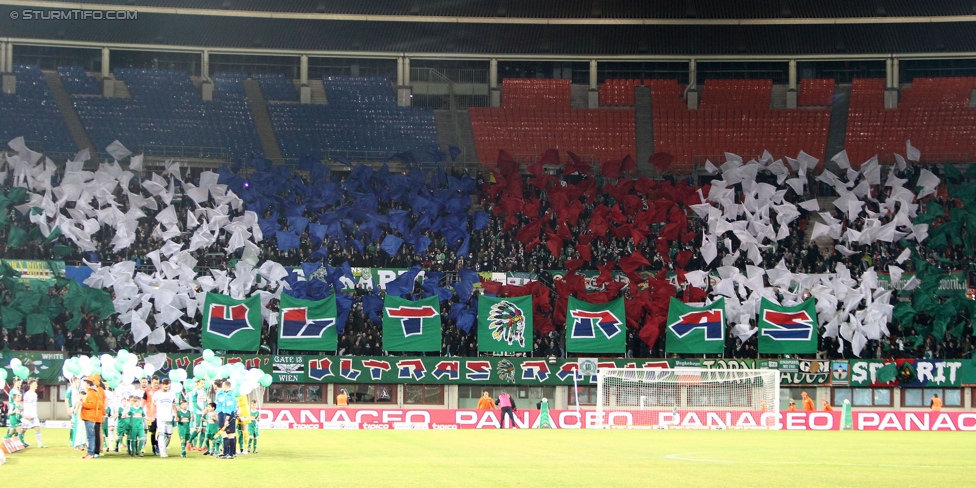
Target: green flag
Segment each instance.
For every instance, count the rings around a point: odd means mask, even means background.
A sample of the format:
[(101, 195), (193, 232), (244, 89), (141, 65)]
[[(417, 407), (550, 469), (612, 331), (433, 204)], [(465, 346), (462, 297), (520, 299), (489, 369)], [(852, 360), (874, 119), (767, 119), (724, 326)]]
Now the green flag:
[(478, 351), (483, 352), (527, 352), (532, 350), (533, 329), (532, 295), (519, 297), (501, 298), (483, 296), (478, 298)]
[(256, 352), (260, 344), (262, 320), (260, 296), (256, 295), (243, 300), (237, 300), (227, 296), (208, 292), (205, 299), (201, 331), (202, 347), (208, 349)]
[(666, 353), (716, 354), (724, 352), (725, 322), (724, 297), (709, 305), (702, 307), (695, 307), (687, 305), (672, 297), (670, 300), (667, 327), (666, 346)]
[(286, 350), (319, 351), (335, 351), (337, 347), (337, 326), (336, 322), (337, 310), (335, 294), (319, 301), (311, 301), (294, 298), (282, 293), (280, 301), (280, 306), (278, 332), (278, 348)]
[(27, 323), (26, 332), (28, 335), (41, 334), (46, 334), (50, 337), (53, 337), (53, 329), (50, 320), (46, 314), (32, 314), (27, 317)]
[(25, 314), (13, 307), (0, 307), (0, 322), (2, 322), (2, 327), (6, 329), (12, 329), (17, 328), (24, 322)]
[(8, 243), (9, 247), (13, 249), (17, 249), (23, 246), (27, 241), (27, 233), (15, 225), (11, 225), (8, 230)]
[(384, 300), (383, 319), (383, 347), (386, 351), (401, 352), (433, 352), (441, 350), (441, 319), (438, 298), (434, 296), (417, 301), (413, 301), (393, 296), (387, 295)]
[(781, 306), (763, 297), (761, 301), (758, 319), (758, 349), (760, 354), (815, 354), (818, 349), (818, 329), (816, 309), (816, 303), (813, 298), (807, 299), (802, 303), (791, 307)]
[(619, 298), (607, 304), (593, 304), (569, 296), (566, 317), (566, 344), (567, 352), (606, 353), (622, 354), (626, 348), (625, 309), (623, 298)]

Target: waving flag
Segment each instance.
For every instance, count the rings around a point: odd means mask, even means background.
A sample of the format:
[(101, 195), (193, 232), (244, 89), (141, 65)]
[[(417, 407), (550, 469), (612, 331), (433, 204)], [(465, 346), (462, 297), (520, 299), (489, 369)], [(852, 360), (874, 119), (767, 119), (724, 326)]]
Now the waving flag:
[(429, 297), (422, 300), (414, 301), (388, 295), (384, 299), (383, 318), (383, 347), (386, 351), (397, 352), (428, 352), (441, 351), (441, 316), (439, 310), (439, 302), (436, 296)]
[(532, 295), (518, 297), (506, 298), (499, 298), (483, 296), (478, 298), (478, 351), (483, 352), (526, 352), (532, 350), (533, 332)]
[(724, 352), (725, 324), (725, 306), (724, 297), (702, 308), (689, 306), (672, 297), (670, 301), (667, 326), (666, 347), (666, 353), (718, 354)]
[(208, 292), (205, 299), (202, 324), (202, 347), (206, 349), (257, 352), (260, 343), (262, 321), (260, 295), (255, 295), (245, 300), (237, 300), (227, 296)]
[(289, 350), (316, 351), (335, 351), (337, 347), (337, 312), (336, 295), (331, 295), (324, 299), (316, 301), (303, 300), (282, 294), (280, 303), (278, 341), (278, 349)]
[(763, 297), (761, 304), (757, 322), (758, 326), (758, 344), (759, 352), (763, 354), (815, 354), (818, 349), (816, 302), (811, 298), (798, 305), (790, 307), (781, 306)]
[(566, 342), (567, 352), (589, 352), (624, 353), (626, 348), (625, 309), (623, 297), (606, 304), (592, 304), (569, 296), (566, 317)]

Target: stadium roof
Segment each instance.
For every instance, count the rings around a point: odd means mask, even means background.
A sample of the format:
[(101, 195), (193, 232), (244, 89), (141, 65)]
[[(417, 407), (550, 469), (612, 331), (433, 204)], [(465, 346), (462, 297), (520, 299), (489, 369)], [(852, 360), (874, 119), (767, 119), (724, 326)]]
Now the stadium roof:
[(900, 17), (976, 16), (976, 5), (970, 0), (911, 1), (903, 0), (670, 0), (429, 0), (179, 0), (99, 0), (65, 1), (9, 0), (0, 3), (30, 7), (107, 9), (120, 7), (158, 13), (180, 10), (216, 15), (245, 16), (257, 13), (304, 14), (324, 19), (333, 16), (396, 16), (405, 21), (427, 17), (442, 17), (444, 22), (460, 19), (492, 19), (496, 21), (536, 19), (543, 21), (555, 19), (577, 19), (587, 22), (597, 19), (670, 19), (692, 21), (697, 19), (878, 19), (882, 21)]
[[(967, 6), (972, 12), (973, 0), (946, 0), (936, 8), (917, 2), (876, 1), (868, 2), (803, 2), (796, 0), (749, 2), (742, 0), (684, 0), (608, 2), (562, 0), (420, 1), (387, 2), (352, 0), (299, 2), (294, 0), (263, 2), (255, 0), (101, 0), (97, 2), (49, 2), (0, 0), (0, 33), (13, 43), (156, 50), (189, 50), (210, 49), (216, 52), (288, 53), (303, 52), (315, 55), (444, 57), (471, 58), (576, 58), (801, 57), (824, 58), (918, 54), (972, 55), (976, 50), (976, 16), (953, 16), (936, 23), (919, 17), (890, 17), (895, 14), (960, 12)], [(609, 15), (674, 15), (679, 6), (695, 5), (697, 12), (730, 15), (739, 9), (759, 15), (768, 10), (745, 7), (759, 2), (766, 7), (787, 5), (795, 15), (787, 22), (759, 20), (714, 23), (700, 18), (691, 23), (627, 23), (602, 23), (583, 18), (582, 23), (557, 23), (558, 16), (583, 15), (580, 5), (600, 5), (605, 19)], [(11, 12), (27, 9), (43, 10), (37, 5), (78, 8), (128, 8), (139, 12), (136, 20), (29, 20), (11, 18)], [(414, 11), (413, 5), (429, 16), (432, 12), (473, 15), (484, 14), (487, 6), (505, 5), (511, 15), (541, 15), (543, 6), (553, 7), (547, 23), (497, 23), (490, 19), (468, 18), (471, 22), (432, 20), (387, 12)], [(885, 10), (889, 17), (814, 21), (795, 18), (799, 11), (808, 16), (820, 11), (821, 4), (837, 5), (839, 14), (857, 15)], [(330, 12), (353, 17), (338, 17), (321, 14), (293, 17), (246, 14), (262, 7), (296, 13), (300, 8), (315, 11), (326, 5)], [(230, 15), (218, 15), (196, 7), (217, 8)]]

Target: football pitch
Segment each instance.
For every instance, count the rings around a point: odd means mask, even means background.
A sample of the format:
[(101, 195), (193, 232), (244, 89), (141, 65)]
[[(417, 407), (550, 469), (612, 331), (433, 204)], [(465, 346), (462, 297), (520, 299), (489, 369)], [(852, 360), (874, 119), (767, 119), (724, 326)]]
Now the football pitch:
[[(66, 447), (67, 430), (45, 429), (44, 438), (50, 449), (29, 448), (9, 456), (7, 465), (0, 466), (2, 486), (103, 487), (128, 479), (154, 483), (169, 481), (179, 485), (226, 483), (230, 486), (339, 486), (344, 487), (421, 486), (683, 486), (933, 486), (971, 486), (976, 475), (976, 434), (953, 432), (888, 432), (577, 430), (343, 431), (307, 430), (265, 430), (260, 437), (259, 454), (221, 461), (195, 452), (182, 459), (174, 442), (169, 448), (170, 459), (110, 453), (94, 460), (81, 460), (82, 453)], [(35, 440), (32, 432), (24, 437), (29, 443)]]

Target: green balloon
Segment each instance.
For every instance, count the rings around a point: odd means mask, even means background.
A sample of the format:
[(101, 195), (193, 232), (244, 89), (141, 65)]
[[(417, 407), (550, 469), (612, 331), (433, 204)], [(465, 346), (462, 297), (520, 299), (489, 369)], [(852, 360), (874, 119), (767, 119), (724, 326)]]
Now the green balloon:
[(21, 365), (16, 367), (14, 371), (15, 376), (23, 380), (27, 380), (29, 377), (29, 371), (26, 367)]
[(67, 361), (67, 367), (68, 371), (72, 373), (73, 375), (78, 376), (81, 374), (81, 370), (82, 368), (80, 362), (77, 358), (72, 358)]
[(8, 373), (6, 369), (0, 368), (0, 382), (4, 382), (7, 378), (8, 377)]
[(212, 365), (217, 366), (221, 366), (222, 362), (221, 358), (216, 356), (212, 356), (211, 358), (205, 360)]
[(273, 380), (273, 377), (269, 374), (266, 373), (262, 375), (262, 377), (258, 380), (259, 384), (263, 387), (268, 387), (272, 384)]
[(209, 361), (214, 357), (214, 353), (211, 349), (206, 349), (202, 352), (202, 356), (205, 361)]

